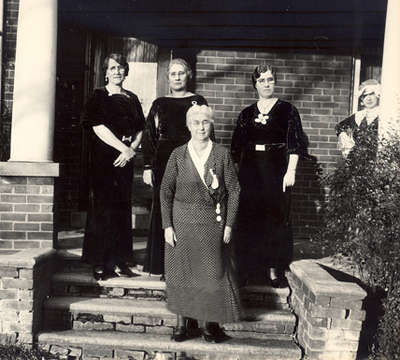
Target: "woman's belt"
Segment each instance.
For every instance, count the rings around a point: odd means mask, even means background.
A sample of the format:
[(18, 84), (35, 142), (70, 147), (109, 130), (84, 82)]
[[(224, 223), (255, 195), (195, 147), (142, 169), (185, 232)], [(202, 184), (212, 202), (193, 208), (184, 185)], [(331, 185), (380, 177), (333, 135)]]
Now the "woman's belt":
[(265, 152), (274, 151), (286, 150), (286, 143), (270, 143), (266, 144), (258, 143), (250, 143), (246, 145), (248, 150)]
[(120, 138), (123, 143), (128, 143), (130, 145), (133, 141), (134, 140), (132, 135), (126, 136), (128, 135), (120, 135)]

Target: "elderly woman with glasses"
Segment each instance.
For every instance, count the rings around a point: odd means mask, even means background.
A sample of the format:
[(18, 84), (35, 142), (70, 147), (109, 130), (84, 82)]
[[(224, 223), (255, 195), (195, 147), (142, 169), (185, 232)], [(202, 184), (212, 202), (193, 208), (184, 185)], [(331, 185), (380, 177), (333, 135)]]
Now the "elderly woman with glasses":
[(242, 283), (253, 282), (266, 282), (275, 287), (286, 287), (287, 283), (284, 273), (289, 264), (292, 250), (292, 239), (289, 212), (290, 212), (290, 189), (294, 185), (297, 164), (300, 155), (305, 154), (306, 148), (299, 113), (293, 105), (274, 96), (276, 77), (273, 67), (269, 65), (256, 66), (252, 76), (253, 85), (258, 94), (258, 101), (244, 109), (240, 114), (233, 134), (231, 148), (232, 157), (239, 169), (239, 178), (242, 191), (240, 201), (240, 207), (238, 219), (238, 235), (235, 241), (238, 252), (239, 271)]
[(338, 146), (341, 151), (344, 158), (347, 158), (354, 146), (359, 145), (363, 143), (368, 146), (372, 147), (371, 151), (375, 151), (377, 146), (378, 130), (379, 108), (380, 90), (380, 86), (379, 82), (373, 79), (369, 79), (360, 84), (358, 96), (359, 104), (362, 108), (362, 109), (339, 123), (336, 127), (336, 131), (338, 138)]
[(210, 136), (213, 125), (213, 114), (208, 106), (195, 104), (187, 111), (186, 120), (191, 137), (189, 142), (175, 149), (170, 156), (163, 178), (160, 191), (162, 218), (166, 244), (165, 255), (167, 302), (168, 309), (178, 315), (178, 325), (173, 336), (174, 341), (183, 341), (193, 336), (187, 326), (188, 317), (196, 319), (202, 324), (203, 338), (209, 342), (221, 342), (228, 338), (218, 324), (239, 320), (239, 293), (232, 276), (229, 258), (224, 255), (230, 242), (238, 208), (240, 188), (229, 150), (211, 141)]

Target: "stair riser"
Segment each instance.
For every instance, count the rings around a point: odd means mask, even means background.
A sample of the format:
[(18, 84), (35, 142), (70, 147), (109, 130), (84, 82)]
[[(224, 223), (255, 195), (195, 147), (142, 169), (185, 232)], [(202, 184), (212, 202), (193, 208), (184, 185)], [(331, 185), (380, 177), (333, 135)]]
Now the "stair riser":
[[(61, 310), (51, 310), (47, 309), (45, 312), (45, 330), (49, 329), (64, 330), (71, 329), (83, 331), (117, 331), (133, 333), (144, 333), (164, 335), (172, 335), (174, 326), (176, 326), (176, 317), (173, 315), (155, 316), (151, 316), (143, 314), (136, 315), (122, 314), (92, 314), (76, 312), (68, 313)], [(268, 338), (268, 335), (291, 335), (294, 333), (295, 323), (293, 318), (293, 321), (285, 320), (271, 320), (267, 322), (250, 322), (243, 324), (227, 324), (223, 326), (229, 335), (235, 338), (255, 338), (257, 339)]]
[(55, 296), (71, 296), (94, 297), (98, 297), (121, 298), (126, 299), (149, 300), (165, 300), (166, 298), (165, 291), (161, 290), (141, 289), (132, 289), (109, 287), (91, 286), (83, 285), (81, 286), (77, 284), (73, 285), (65, 284), (58, 284), (52, 284), (52, 294)]
[(156, 349), (151, 350), (147, 349), (138, 349), (132, 350), (95, 346), (88, 346), (78, 347), (74, 345), (51, 343), (52, 344), (43, 343), (39, 344), (47, 349), (54, 354), (61, 354), (68, 355), (68, 359), (75, 360), (111, 359), (126, 360), (130, 359), (139, 360), (149, 360), (151, 359), (162, 360), (244, 360), (299, 360), (299, 357), (292, 357), (289, 359), (285, 356), (273, 355), (267, 353), (251, 354), (235, 354), (231, 353), (221, 354), (196, 353), (188, 352), (184, 353), (180, 352), (169, 352), (159, 351)]

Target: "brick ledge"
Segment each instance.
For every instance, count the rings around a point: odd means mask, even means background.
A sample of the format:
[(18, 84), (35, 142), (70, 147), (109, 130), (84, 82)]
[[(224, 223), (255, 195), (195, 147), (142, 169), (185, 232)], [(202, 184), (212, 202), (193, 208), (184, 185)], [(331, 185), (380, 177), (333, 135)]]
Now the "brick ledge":
[(290, 266), (290, 270), (300, 279), (304, 282), (313, 293), (317, 295), (336, 296), (351, 296), (355, 298), (364, 299), (367, 295), (366, 291), (357, 284), (355, 283), (339, 281), (326, 271), (317, 260), (301, 260), (293, 262)]
[(51, 162), (24, 162), (11, 161), (7, 162), (0, 162), (0, 176), (24, 176), (47, 177), (58, 177), (60, 174), (60, 164)]
[(33, 267), (37, 263), (43, 260), (56, 254), (56, 250), (52, 249), (44, 248), (38, 249), (29, 249), (23, 250), (13, 254), (7, 255), (0, 255), (0, 266), (12, 266), (29, 267)]

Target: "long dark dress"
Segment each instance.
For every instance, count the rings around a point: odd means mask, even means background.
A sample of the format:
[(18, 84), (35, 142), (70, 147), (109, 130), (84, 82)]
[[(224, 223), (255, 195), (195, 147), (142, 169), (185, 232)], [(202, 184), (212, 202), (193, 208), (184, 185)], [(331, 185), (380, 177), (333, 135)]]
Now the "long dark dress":
[(106, 88), (96, 89), (87, 103), (82, 122), (83, 126), (88, 130), (89, 137), (88, 156), (88, 207), (87, 220), (84, 239), (82, 259), (86, 262), (95, 265), (113, 265), (130, 260), (132, 253), (132, 221), (131, 198), (133, 178), (133, 161), (128, 162), (125, 167), (116, 167), (112, 165), (120, 152), (102, 141), (99, 137), (94, 134), (92, 127), (103, 124), (128, 146), (133, 142), (137, 133), (143, 130), (145, 121), (142, 109), (139, 101), (135, 94), (128, 92), (124, 95), (116, 94), (110, 96)]
[[(240, 303), (238, 289), (233, 278), (227, 248), (231, 245), (223, 245), (224, 225), (233, 226), (235, 221), (239, 202), (240, 187), (230, 155), (229, 150), (218, 144), (213, 144), (213, 148), (205, 165), (205, 174), (209, 174), (209, 168), (213, 169), (219, 180), (219, 187), (212, 197), (210, 191), (202, 181), (196, 169), (186, 145), (181, 146), (173, 151), (170, 158), (163, 178), (160, 192), (163, 228), (172, 226), (175, 231), (177, 240), (175, 248), (167, 244), (165, 250), (165, 263), (167, 296), (168, 300), (167, 305), (168, 309), (177, 314), (205, 321), (224, 323), (239, 320)], [(221, 203), (221, 221), (217, 222), (216, 202)], [(206, 175), (206, 182), (209, 187), (212, 181)]]
[(237, 260), (241, 277), (260, 275), (268, 267), (283, 269), (290, 263), (292, 252), (292, 236), (290, 222), (290, 188), (283, 192), (282, 186), (288, 163), (288, 154), (302, 154), (306, 151), (300, 117), (296, 108), (289, 103), (278, 99), (266, 116), (266, 125), (254, 121), (260, 114), (256, 103), (244, 109), (240, 114), (232, 138), (231, 151), (234, 161), (239, 164), (239, 179), (242, 191), (241, 192), (238, 223)]
[(153, 103), (148, 116), (142, 142), (142, 146), (144, 158), (144, 169), (152, 169), (155, 182), (153, 192), (153, 198), (150, 219), (149, 230), (144, 267), (144, 271), (154, 274), (164, 274), (164, 235), (161, 223), (161, 215), (159, 194), (161, 181), (164, 173), (167, 162), (171, 153), (175, 148), (184, 144), (190, 139), (190, 133), (186, 126), (186, 113), (190, 106), (192, 106), (194, 101), (199, 105), (207, 104), (206, 100), (200, 95), (195, 95), (183, 98), (163, 97), (156, 99)]

